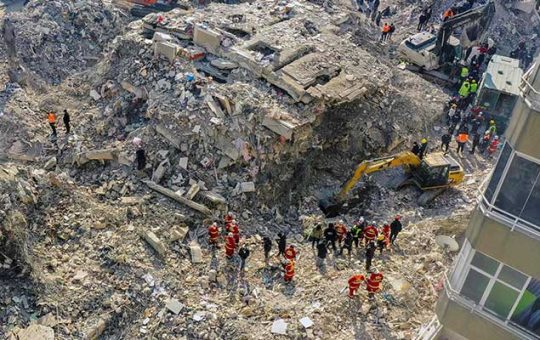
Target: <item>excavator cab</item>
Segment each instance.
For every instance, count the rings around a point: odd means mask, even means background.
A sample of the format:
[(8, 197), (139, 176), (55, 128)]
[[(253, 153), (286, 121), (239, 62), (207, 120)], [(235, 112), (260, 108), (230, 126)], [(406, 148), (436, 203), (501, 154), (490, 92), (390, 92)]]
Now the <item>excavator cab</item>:
[(462, 175), (463, 171), (459, 163), (449, 156), (441, 153), (434, 153), (426, 155), (418, 167), (412, 171), (412, 179), (419, 188), (423, 190), (430, 189), (434, 189), (442, 187), (446, 187), (451, 184), (455, 177), (453, 174), (458, 173)]

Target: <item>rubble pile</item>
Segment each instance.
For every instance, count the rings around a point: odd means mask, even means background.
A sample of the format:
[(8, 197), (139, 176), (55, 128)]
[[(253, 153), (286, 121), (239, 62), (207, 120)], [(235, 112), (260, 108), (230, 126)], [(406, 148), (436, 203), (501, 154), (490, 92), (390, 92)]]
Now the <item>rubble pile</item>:
[(120, 15), (117, 9), (101, 1), (71, 1), (30, 1), (22, 11), (15, 11), (7, 14), (4, 24), (4, 33), (8, 38), (6, 42), (10, 57), (14, 58), (20, 66), (28, 69), (39, 76), (44, 81), (51, 84), (58, 84), (67, 76), (83, 70), (99, 61), (103, 49), (109, 41), (119, 34), (127, 19), (124, 15)]

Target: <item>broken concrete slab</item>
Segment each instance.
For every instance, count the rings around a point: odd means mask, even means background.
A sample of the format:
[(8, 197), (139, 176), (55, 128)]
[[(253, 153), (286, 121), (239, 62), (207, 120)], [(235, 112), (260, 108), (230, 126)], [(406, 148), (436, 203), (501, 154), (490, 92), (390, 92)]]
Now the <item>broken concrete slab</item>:
[(197, 45), (204, 47), (208, 51), (212, 53), (216, 54), (221, 44), (221, 34), (213, 29), (206, 28), (201, 25), (196, 25), (194, 29), (193, 36), (193, 42)]
[(57, 162), (57, 158), (56, 157), (52, 157), (44, 164), (43, 168), (46, 170), (51, 170), (56, 167)]
[(166, 301), (166, 308), (175, 314), (178, 315), (180, 312), (184, 307), (185, 306), (176, 299), (170, 299)]
[(294, 130), (297, 126), (297, 125), (287, 121), (279, 119), (275, 119), (269, 116), (265, 116), (262, 125), (281, 136), (288, 140), (293, 137)]
[(160, 124), (159, 124), (155, 126), (155, 131), (161, 135), (163, 137), (172, 145), (177, 149), (181, 149), (181, 147), (182, 141), (178, 138), (177, 138), (173, 132), (164, 126)]
[(186, 194), (186, 197), (191, 200), (195, 197), (200, 190), (200, 186), (198, 184), (194, 183), (195, 184), (192, 184), (190, 188)]
[(189, 228), (186, 226), (176, 226), (171, 229), (170, 234), (170, 242), (174, 242), (179, 240), (183, 241), (187, 235)]
[(305, 328), (309, 328), (313, 326), (314, 324), (312, 320), (308, 317), (304, 317), (300, 319), (299, 320), (299, 321), (302, 325)]
[(253, 192), (255, 192), (255, 183), (253, 182), (244, 182), (240, 183), (240, 191), (244, 193)]
[(165, 41), (158, 41), (154, 43), (154, 55), (157, 56), (164, 56), (169, 62), (173, 63), (176, 58), (177, 57), (180, 46), (174, 43)]
[(239, 67), (240, 66), (236, 63), (232, 61), (225, 59), (217, 58), (219, 59), (215, 59), (210, 62), (211, 65), (219, 69), (226, 70), (231, 70)]
[(201, 191), (198, 193), (199, 197), (200, 197), (208, 201), (217, 206), (223, 205), (227, 205), (227, 200), (221, 195), (217, 193), (210, 191)]
[(152, 247), (159, 255), (164, 256), (166, 252), (166, 248), (164, 244), (159, 238), (156, 234), (151, 231), (143, 231), (141, 235), (142, 238), (148, 243), (152, 246)]
[(132, 84), (126, 81), (122, 81), (121, 83), (121, 87), (125, 90), (135, 95), (136, 98), (142, 99), (144, 100), (148, 98), (148, 92), (144, 86), (140, 86), (140, 87), (132, 85)]
[(32, 324), (26, 328), (19, 331), (16, 334), (18, 340), (54, 340), (55, 337), (53, 328), (41, 325), (36, 324)]
[(282, 319), (278, 319), (274, 321), (271, 328), (271, 332), (274, 334), (286, 335), (287, 334), (287, 330), (288, 324)]
[(140, 197), (130, 196), (125, 196), (120, 198), (120, 203), (124, 205), (139, 205), (143, 203), (144, 203), (144, 198)]
[(189, 246), (190, 246), (190, 248), (191, 260), (193, 264), (203, 263), (204, 262), (202, 254), (202, 251), (199, 245), (195, 242), (191, 242)]
[(110, 316), (106, 314), (100, 317), (94, 322), (90, 323), (86, 331), (84, 331), (85, 336), (84, 337), (85, 340), (94, 340), (99, 338), (104, 331), (110, 318)]
[(179, 161), (179, 167), (181, 167), (183, 169), (187, 170), (188, 162), (188, 157), (181, 157)]
[(204, 215), (212, 216), (212, 211), (204, 205), (194, 202), (175, 193), (171, 190), (161, 186), (151, 181), (146, 180), (142, 182), (146, 185), (153, 190), (158, 192), (178, 202), (187, 206), (204, 214)]
[(159, 183), (162, 179), (165, 174), (165, 173), (170, 166), (169, 160), (168, 158), (166, 159), (160, 163), (153, 173), (152, 176), (152, 181), (156, 183)]
[(100, 100), (101, 99), (101, 95), (95, 90), (93, 88), (90, 92), (90, 97), (96, 101)]
[(80, 153), (75, 156), (75, 162), (80, 166), (85, 164), (91, 160), (98, 160), (102, 161), (109, 160), (114, 160), (118, 151), (117, 149), (103, 149), (99, 150), (93, 150)]

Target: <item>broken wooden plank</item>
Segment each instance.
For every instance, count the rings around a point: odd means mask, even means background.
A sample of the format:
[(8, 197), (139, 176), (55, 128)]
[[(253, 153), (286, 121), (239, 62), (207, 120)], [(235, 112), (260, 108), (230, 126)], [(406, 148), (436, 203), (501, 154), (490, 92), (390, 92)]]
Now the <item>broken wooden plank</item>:
[(212, 216), (212, 211), (204, 205), (197, 203), (179, 195), (178, 195), (173, 191), (148, 180), (142, 180), (149, 188), (162, 194), (180, 203), (200, 212), (208, 216)]

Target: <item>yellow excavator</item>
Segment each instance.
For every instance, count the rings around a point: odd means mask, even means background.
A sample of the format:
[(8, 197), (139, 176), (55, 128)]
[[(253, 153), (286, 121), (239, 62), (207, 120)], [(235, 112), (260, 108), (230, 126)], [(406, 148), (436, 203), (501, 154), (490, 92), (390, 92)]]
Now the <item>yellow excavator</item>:
[(403, 167), (408, 177), (399, 182), (398, 188), (407, 184), (414, 184), (424, 192), (419, 199), (419, 204), (424, 205), (441, 193), (447, 188), (458, 184), (462, 182), (464, 178), (464, 170), (458, 162), (448, 155), (441, 153), (432, 153), (427, 155), (422, 159), (410, 151), (405, 151), (391, 156), (370, 160), (366, 160), (360, 163), (354, 174), (337, 194), (332, 197), (323, 199), (319, 201), (319, 207), (327, 217), (333, 217), (338, 215), (342, 205), (346, 200), (349, 193), (361, 179), (365, 174), (369, 174), (389, 168)]

